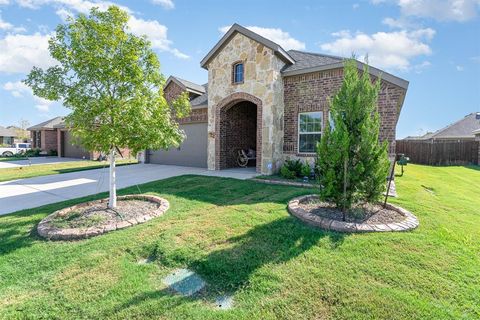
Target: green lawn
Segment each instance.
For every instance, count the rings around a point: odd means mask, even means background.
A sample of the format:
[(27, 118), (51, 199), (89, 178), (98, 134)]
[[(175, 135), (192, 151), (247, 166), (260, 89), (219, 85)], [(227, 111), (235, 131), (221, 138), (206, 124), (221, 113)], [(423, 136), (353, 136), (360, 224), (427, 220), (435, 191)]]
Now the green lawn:
[[(80, 161), (62, 162), (58, 163), (39, 165), (26, 166), (22, 167), (6, 168), (0, 169), (0, 182), (5, 181), (49, 175), (66, 173), (70, 172), (95, 169), (101, 168), (110, 166), (108, 162), (102, 162), (90, 160), (82, 160)], [(139, 162), (134, 159), (117, 160), (117, 166), (132, 164)]]
[[(186, 176), (140, 185), (140, 191), (161, 195), (169, 200), (171, 206), (165, 215), (140, 225), (87, 240), (72, 242), (50, 242), (39, 239), (35, 232), (35, 226), (43, 217), (60, 208), (94, 198), (89, 197), (14, 213), (0, 218), (0, 318), (89, 319), (112, 318), (119, 319), (144, 318), (179, 319), (454, 319), (480, 319), (480, 313), (480, 171), (480, 167), (434, 167), (408, 165), (404, 176), (397, 179), (397, 188), (400, 198), (393, 201), (413, 212), (420, 218), (420, 227), (413, 232), (399, 233), (343, 234), (321, 231), (308, 227), (286, 213), (286, 204), (291, 197), (313, 192), (307, 189), (211, 177)], [(162, 283), (162, 278), (174, 269), (188, 266), (209, 282), (206, 290), (200, 297), (186, 298), (171, 294)], [(236, 307), (227, 311), (215, 310), (212, 298), (221, 293), (233, 294)], [(145, 265), (137, 264), (137, 260), (151, 256), (155, 262)], [(119, 194), (140, 192), (135, 187), (124, 190)]]
[(24, 160), (28, 160), (28, 158), (26, 157), (13, 156), (11, 157), (0, 157), (0, 162), (5, 161), (13, 161)]

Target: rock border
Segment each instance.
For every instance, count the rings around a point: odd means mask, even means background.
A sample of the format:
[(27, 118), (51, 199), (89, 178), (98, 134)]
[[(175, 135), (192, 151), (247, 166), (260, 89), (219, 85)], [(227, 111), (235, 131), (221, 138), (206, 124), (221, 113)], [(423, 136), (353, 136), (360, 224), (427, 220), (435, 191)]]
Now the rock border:
[(328, 230), (351, 233), (370, 232), (392, 232), (413, 230), (419, 226), (419, 221), (412, 213), (400, 207), (387, 203), (387, 208), (396, 211), (405, 216), (405, 220), (399, 222), (384, 224), (357, 223), (345, 222), (319, 216), (308, 212), (299, 206), (299, 203), (314, 199), (318, 199), (318, 195), (307, 195), (293, 198), (288, 204), (288, 212), (308, 224), (317, 227)]
[(114, 223), (105, 224), (93, 227), (85, 228), (58, 228), (52, 225), (51, 222), (57, 215), (64, 214), (74, 210), (95, 204), (108, 202), (108, 198), (83, 203), (58, 210), (44, 218), (37, 226), (37, 231), (40, 236), (49, 240), (75, 240), (84, 239), (100, 235), (108, 232), (125, 228), (138, 224), (143, 223), (161, 215), (169, 209), (169, 202), (165, 199), (157, 196), (149, 195), (126, 195), (124, 196), (118, 196), (116, 200), (123, 200), (128, 199), (148, 201), (158, 203), (159, 207), (150, 213), (145, 215)]

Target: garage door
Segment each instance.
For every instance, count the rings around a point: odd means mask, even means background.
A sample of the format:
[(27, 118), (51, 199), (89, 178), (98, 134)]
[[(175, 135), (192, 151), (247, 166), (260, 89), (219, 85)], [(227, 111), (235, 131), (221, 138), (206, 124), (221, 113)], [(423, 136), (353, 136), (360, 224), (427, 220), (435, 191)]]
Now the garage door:
[(80, 146), (76, 145), (73, 144), (73, 138), (69, 132), (65, 131), (63, 131), (63, 156), (66, 157), (77, 158), (84, 159), (82, 158), (89, 159), (91, 154)]
[(162, 164), (198, 167), (207, 167), (207, 123), (196, 123), (194, 124), (188, 124), (182, 125), (179, 127), (185, 131), (186, 138), (180, 147), (167, 150), (155, 150), (157, 151), (150, 150), (149, 155), (149, 163)]

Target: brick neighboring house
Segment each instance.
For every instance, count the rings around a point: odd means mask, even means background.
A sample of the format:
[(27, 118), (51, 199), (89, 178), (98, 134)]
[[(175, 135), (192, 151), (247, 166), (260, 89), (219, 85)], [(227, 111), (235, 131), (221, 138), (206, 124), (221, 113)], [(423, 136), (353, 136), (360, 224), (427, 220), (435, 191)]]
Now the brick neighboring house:
[[(43, 153), (49, 154), (53, 151), (57, 152), (58, 157), (65, 157), (83, 159), (96, 159), (100, 156), (100, 152), (91, 152), (85, 149), (77, 142), (73, 138), (67, 127), (65, 126), (64, 117), (56, 117), (54, 118), (28, 128), (27, 130), (30, 131), (32, 143), (32, 148), (37, 148), (41, 149)], [(130, 157), (130, 151), (127, 149), (120, 149), (124, 158)]]
[(7, 128), (0, 126), (0, 145), (11, 145), (16, 142), (18, 141), (17, 137), (18, 135), (15, 128), (13, 127), (7, 127)]
[[(285, 159), (298, 158), (313, 161), (315, 143), (320, 137), (329, 117), (329, 99), (339, 90), (343, 79), (343, 58), (327, 55), (291, 50), (287, 51), (277, 44), (235, 23), (230, 29), (201, 61), (201, 66), (208, 71), (208, 84), (200, 85), (174, 77), (169, 78), (164, 89), (166, 99), (170, 101), (186, 90), (191, 95), (192, 113), (187, 119), (181, 119), (180, 124), (187, 136), (180, 148), (168, 150), (146, 150), (145, 162), (206, 167), (211, 170), (227, 169), (236, 166), (236, 152), (239, 148), (256, 150), (256, 170), (264, 174), (277, 172)], [(378, 102), (378, 109), (381, 117), (380, 140), (387, 140), (390, 146), (389, 151), (394, 153), (396, 126), (408, 86), (408, 82), (371, 66), (369, 71), (373, 79), (382, 78)], [(363, 63), (357, 62), (358, 69), (363, 70)]]

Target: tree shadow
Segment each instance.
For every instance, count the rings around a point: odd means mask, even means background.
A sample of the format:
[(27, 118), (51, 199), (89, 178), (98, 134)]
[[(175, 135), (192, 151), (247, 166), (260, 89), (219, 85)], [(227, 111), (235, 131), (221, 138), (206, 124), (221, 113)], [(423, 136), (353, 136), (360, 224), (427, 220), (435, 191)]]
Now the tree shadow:
[(280, 264), (291, 260), (307, 251), (318, 243), (321, 238), (328, 237), (334, 249), (343, 243), (345, 234), (321, 231), (305, 225), (301, 222), (292, 217), (285, 217), (253, 228), (243, 235), (230, 238), (225, 243), (226, 248), (214, 251), (202, 258), (191, 263), (189, 267), (194, 270), (206, 280), (214, 291), (233, 293), (248, 284), (250, 278), (254, 272), (265, 265), (274, 264)]
[(465, 165), (467, 166), (462, 166), (465, 168), (477, 171), (480, 171), (480, 165)]

